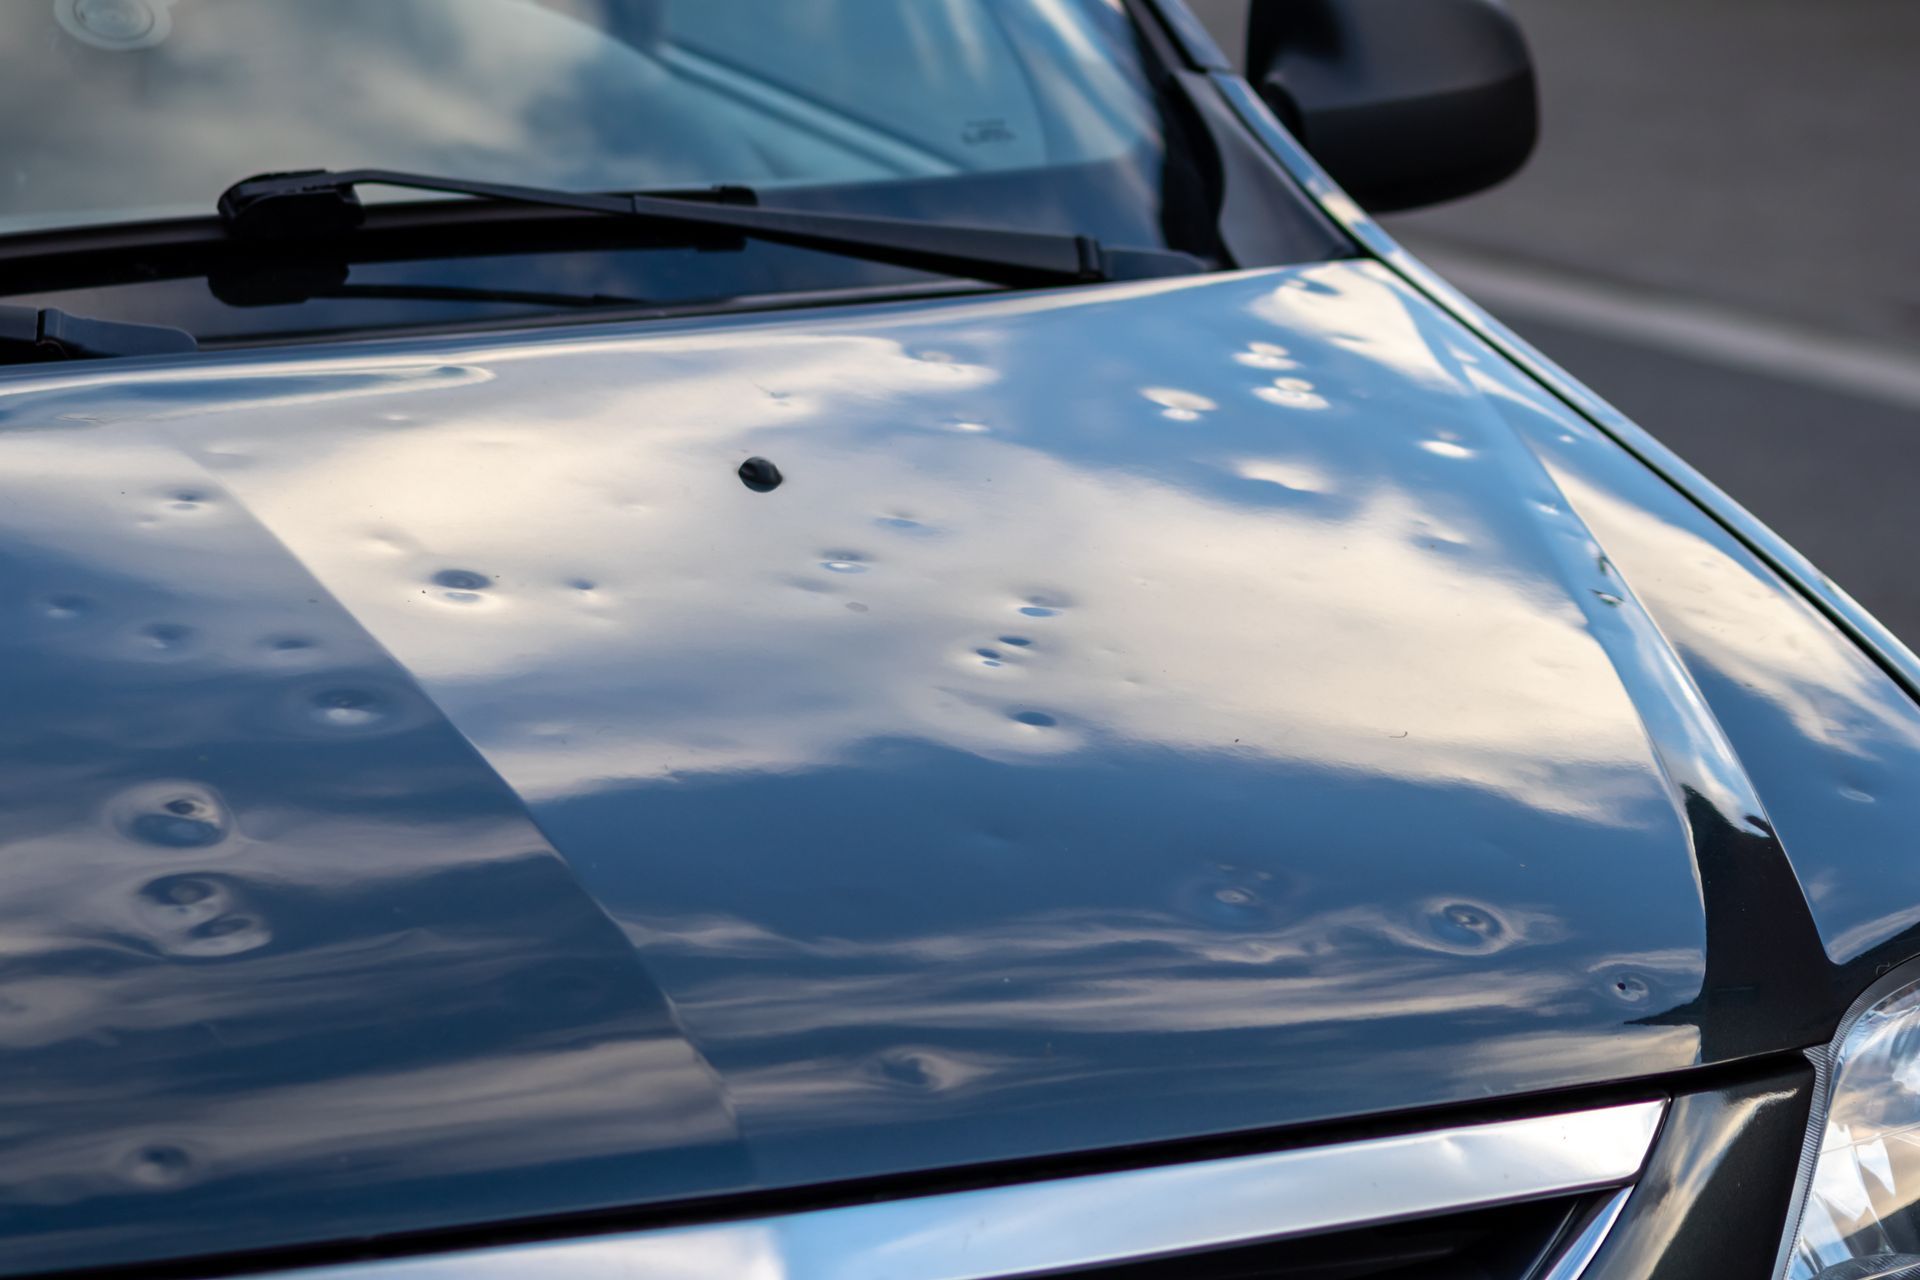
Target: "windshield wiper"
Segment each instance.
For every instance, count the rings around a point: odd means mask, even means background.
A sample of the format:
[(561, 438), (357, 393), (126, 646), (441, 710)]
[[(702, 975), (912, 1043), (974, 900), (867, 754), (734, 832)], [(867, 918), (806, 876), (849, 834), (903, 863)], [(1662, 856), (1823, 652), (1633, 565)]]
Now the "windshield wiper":
[(73, 315), (58, 309), (0, 304), (0, 365), (59, 360), (169, 354), (197, 351), (197, 340), (186, 331), (166, 326), (102, 320)]
[[(1185, 275), (1209, 269), (1201, 260), (1173, 250), (1106, 247), (1091, 237), (944, 224), (920, 221), (763, 208), (751, 203), (721, 203), (657, 195), (581, 193), (378, 169), (261, 174), (232, 185), (219, 199), (219, 214), (234, 237), (266, 241), (306, 241), (344, 236), (360, 226), (366, 213), (354, 188), (363, 184), (472, 196), (490, 200), (573, 209), (654, 222), (727, 229), (746, 237), (1014, 287), (1029, 287)], [(725, 187), (718, 192), (726, 199), (753, 201), (751, 190)]]

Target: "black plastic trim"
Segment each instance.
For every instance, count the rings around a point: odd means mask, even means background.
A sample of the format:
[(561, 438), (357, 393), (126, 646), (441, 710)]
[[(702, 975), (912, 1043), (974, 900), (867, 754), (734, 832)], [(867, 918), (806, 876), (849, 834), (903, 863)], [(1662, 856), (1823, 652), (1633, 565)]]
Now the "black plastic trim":
[(1676, 1095), (1640, 1180), (1582, 1280), (1767, 1280), (1774, 1262), (1776, 1225), (1785, 1220), (1792, 1197), (1797, 1158), (1807, 1128), (1815, 1086), (1813, 1068), (1804, 1061), (1777, 1061), (1761, 1074), (1717, 1088)]

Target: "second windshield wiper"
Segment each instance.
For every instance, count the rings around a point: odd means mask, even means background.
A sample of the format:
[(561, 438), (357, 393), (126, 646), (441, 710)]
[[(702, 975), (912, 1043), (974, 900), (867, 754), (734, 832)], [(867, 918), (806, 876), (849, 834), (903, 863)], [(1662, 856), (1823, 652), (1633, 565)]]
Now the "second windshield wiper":
[(103, 320), (71, 314), (60, 309), (0, 304), (0, 365), (75, 359), (175, 354), (198, 350), (196, 339), (184, 330), (160, 325)]
[[(299, 241), (337, 237), (358, 228), (365, 214), (354, 188), (361, 185), (381, 185), (580, 210), (658, 222), (727, 229), (746, 237), (1014, 287), (1028, 287), (1185, 275), (1209, 269), (1201, 260), (1172, 250), (1107, 247), (1089, 237), (861, 216), (763, 208), (751, 203), (729, 203), (651, 195), (580, 193), (379, 169), (263, 174), (237, 183), (220, 197), (218, 212), (235, 237), (271, 241)], [(718, 194), (752, 201), (752, 192), (729, 187)]]

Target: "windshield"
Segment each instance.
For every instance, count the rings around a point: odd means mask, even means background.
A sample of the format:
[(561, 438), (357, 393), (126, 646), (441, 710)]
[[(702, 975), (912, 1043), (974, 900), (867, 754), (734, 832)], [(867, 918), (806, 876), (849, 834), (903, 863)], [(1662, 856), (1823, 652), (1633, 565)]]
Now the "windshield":
[[(727, 185), (754, 189), (764, 205), (1090, 235), (1110, 244), (1206, 252), (1215, 245), (1203, 150), (1156, 85), (1145, 44), (1117, 0), (0, 0), (5, 171), (0, 176), (0, 235), (208, 214), (227, 185), (264, 171), (376, 167), (580, 191), (691, 191)], [(561, 244), (495, 238), (454, 258), (359, 262), (319, 274), (299, 298), (136, 268), (78, 289), (22, 275), (49, 306), (182, 326), (213, 340), (267, 331), (315, 332), (619, 302), (649, 304), (923, 283), (932, 277), (832, 254), (763, 244), (668, 243), (601, 226)], [(420, 201), (420, 194), (367, 187), (365, 201)]]

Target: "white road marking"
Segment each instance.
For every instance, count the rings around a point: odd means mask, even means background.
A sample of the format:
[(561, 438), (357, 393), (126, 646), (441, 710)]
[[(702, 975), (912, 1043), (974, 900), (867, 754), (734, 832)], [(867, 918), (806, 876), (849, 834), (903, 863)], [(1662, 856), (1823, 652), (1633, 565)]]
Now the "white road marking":
[(1920, 353), (1895, 350), (1658, 292), (1458, 250), (1424, 246), (1413, 250), (1420, 259), (1481, 305), (1517, 327), (1529, 317), (1636, 344), (1920, 411)]

